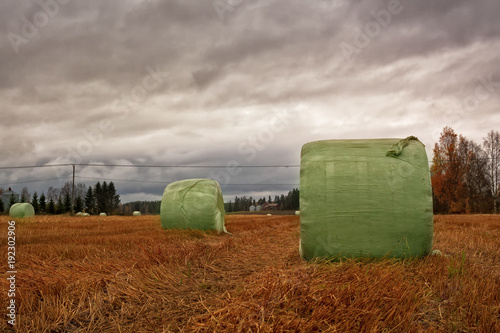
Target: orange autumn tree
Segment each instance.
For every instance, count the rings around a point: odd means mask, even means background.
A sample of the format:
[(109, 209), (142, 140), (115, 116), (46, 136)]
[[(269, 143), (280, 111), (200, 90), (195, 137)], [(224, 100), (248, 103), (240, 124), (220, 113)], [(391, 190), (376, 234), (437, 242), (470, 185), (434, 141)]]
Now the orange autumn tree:
[(462, 213), (467, 211), (467, 189), (464, 183), (464, 164), (459, 154), (458, 139), (457, 135), (451, 127), (445, 127), (442, 132), (438, 143), (435, 144), (433, 162), (431, 168), (431, 178), (432, 186), (435, 197), (445, 208), (450, 213)]

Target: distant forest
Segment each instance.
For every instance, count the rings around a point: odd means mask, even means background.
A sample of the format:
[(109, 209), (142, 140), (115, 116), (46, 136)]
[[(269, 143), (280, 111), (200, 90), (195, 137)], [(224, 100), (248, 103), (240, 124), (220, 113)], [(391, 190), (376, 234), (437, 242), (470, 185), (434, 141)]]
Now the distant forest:
[[(74, 203), (72, 203), (72, 193), (73, 187), (71, 182), (66, 182), (62, 188), (49, 187), (47, 191), (47, 196), (43, 191), (40, 196), (36, 191), (31, 195), (26, 187), (23, 188), (18, 202), (25, 203), (31, 203), (34, 209), (36, 214), (61, 214), (70, 213), (73, 207), (74, 213), (81, 212), (86, 212), (90, 214), (97, 215), (100, 213), (112, 214), (116, 211), (120, 203), (120, 196), (117, 192), (114, 184), (112, 181), (108, 183), (105, 181), (101, 183), (97, 182), (94, 186), (87, 187), (84, 183), (75, 184)], [(9, 198), (7, 202), (0, 200), (0, 213), (8, 211), (10, 207), (18, 201), (13, 193)], [(7, 189), (0, 188), (0, 194), (9, 193)]]
[[(274, 196), (273, 200), (270, 195), (268, 198), (262, 197), (264, 198), (255, 199), (251, 196), (247, 198), (246, 196), (240, 197), (236, 196), (234, 199), (225, 204), (225, 212), (249, 211), (251, 205), (262, 205), (265, 203), (274, 203), (278, 204), (279, 210), (299, 210), (299, 189), (294, 189), (286, 195)], [(119, 213), (126, 215), (132, 214), (133, 211), (139, 211), (143, 214), (159, 214), (160, 212), (161, 201), (135, 201), (119, 205), (118, 209)]]
[(233, 202), (225, 203), (225, 208), (226, 212), (249, 211), (251, 206), (262, 205), (267, 202), (268, 203), (273, 203), (278, 204), (278, 210), (299, 210), (299, 189), (295, 188), (293, 190), (288, 192), (286, 196), (282, 194), (281, 196), (276, 195), (273, 200), (270, 195), (267, 199), (265, 197), (257, 199), (253, 198), (252, 196), (248, 197), (244, 196), (240, 198), (236, 196)]

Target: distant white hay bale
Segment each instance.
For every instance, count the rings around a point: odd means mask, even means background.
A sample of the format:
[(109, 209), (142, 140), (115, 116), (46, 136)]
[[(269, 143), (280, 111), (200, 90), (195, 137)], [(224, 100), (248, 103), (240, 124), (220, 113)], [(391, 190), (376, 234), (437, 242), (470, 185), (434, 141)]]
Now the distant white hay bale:
[(88, 213), (83, 213), (83, 216), (90, 216), (90, 214)]
[(295, 215), (299, 216), (300, 215), (300, 211), (295, 211)]
[(107, 214), (103, 212), (104, 213), (100, 213), (100, 216), (107, 216)]
[(267, 214), (267, 216), (272, 216), (272, 214)]
[(134, 211), (132, 215), (135, 216), (141, 216), (142, 215), (140, 211)]
[(76, 216), (82, 216), (85, 214), (83, 212), (80, 212), (76, 213)]
[(31, 217), (35, 215), (35, 211), (33, 206), (29, 203), (17, 203), (15, 204), (14, 204), (10, 207), (9, 212), (10, 217), (15, 218)]

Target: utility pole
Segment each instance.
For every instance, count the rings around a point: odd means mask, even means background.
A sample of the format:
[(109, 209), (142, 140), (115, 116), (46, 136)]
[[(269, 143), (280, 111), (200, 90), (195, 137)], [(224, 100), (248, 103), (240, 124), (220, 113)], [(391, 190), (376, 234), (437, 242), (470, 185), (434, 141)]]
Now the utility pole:
[(72, 216), (74, 213), (74, 205), (75, 199), (74, 200), (75, 187), (75, 166), (74, 164), (72, 165), (73, 169), (73, 174), (72, 191), (72, 197), (71, 212)]

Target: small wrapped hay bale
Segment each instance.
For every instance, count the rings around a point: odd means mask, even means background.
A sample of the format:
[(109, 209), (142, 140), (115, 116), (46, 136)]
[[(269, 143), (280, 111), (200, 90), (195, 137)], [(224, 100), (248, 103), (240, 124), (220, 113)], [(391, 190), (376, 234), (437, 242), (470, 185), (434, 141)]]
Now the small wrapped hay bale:
[(161, 226), (165, 229), (171, 229), (175, 228), (186, 229), (213, 230), (221, 232), (227, 232), (224, 225), (225, 212), (223, 199), (221, 189), (217, 181), (209, 179), (189, 179), (171, 183), (166, 188), (162, 197), (160, 213), (161, 217)]
[(132, 215), (135, 216), (141, 216), (142, 215), (140, 211), (134, 211)]
[(330, 258), (353, 257), (394, 257), (399, 258), (428, 255), (432, 248), (433, 226), (433, 214), (432, 195), (428, 159), (423, 145), (415, 136), (403, 140), (395, 139), (355, 140), (332, 140), (307, 143), (302, 148), (300, 178), (300, 219), (301, 233), (300, 250), (302, 257), (308, 260), (317, 257)]
[(82, 212), (78, 212), (77, 211), (76, 216), (82, 216), (85, 214)]
[(17, 203), (15, 204), (14, 204), (10, 207), (9, 212), (10, 217), (15, 218), (33, 217), (35, 215), (35, 211), (33, 206), (29, 203)]
[(104, 213), (100, 213), (100, 216), (107, 216), (107, 214), (103, 212)]

